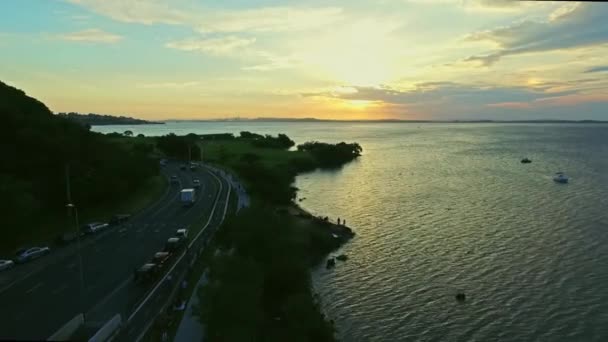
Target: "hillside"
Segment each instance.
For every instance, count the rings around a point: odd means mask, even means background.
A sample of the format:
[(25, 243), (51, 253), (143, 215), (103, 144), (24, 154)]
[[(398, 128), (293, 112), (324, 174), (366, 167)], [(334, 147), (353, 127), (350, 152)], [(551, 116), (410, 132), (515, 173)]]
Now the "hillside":
[(123, 116), (118, 116), (104, 115), (91, 113), (87, 114), (83, 114), (72, 112), (68, 113), (58, 113), (57, 115), (80, 123), (84, 125), (94, 126), (97, 125), (129, 125), (152, 124), (164, 124), (164, 122), (149, 121)]
[(0, 126), (0, 153), (4, 161), (0, 164), (0, 197), (3, 202), (0, 206), (3, 228), (0, 248), (5, 250), (23, 244), (29, 244), (31, 239), (49, 230), (49, 221), (66, 220), (66, 192), (65, 171), (68, 164), (70, 169), (73, 201), (81, 212), (104, 205), (138, 190), (151, 178), (158, 174), (158, 164), (150, 155), (153, 149), (151, 143), (125, 144), (116, 139), (92, 132), (82, 125), (52, 113), (42, 102), (28, 96), (22, 91), (0, 82), (0, 113), (3, 122)]

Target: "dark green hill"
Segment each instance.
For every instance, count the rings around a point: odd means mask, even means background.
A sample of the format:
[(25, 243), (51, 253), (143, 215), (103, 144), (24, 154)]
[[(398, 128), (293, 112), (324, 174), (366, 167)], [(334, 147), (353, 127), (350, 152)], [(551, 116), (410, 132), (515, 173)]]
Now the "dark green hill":
[(0, 155), (2, 159), (0, 166), (0, 216), (2, 220), (2, 236), (0, 248), (5, 249), (14, 245), (28, 243), (25, 238), (35, 235), (38, 230), (44, 230), (48, 220), (66, 215), (66, 187), (65, 176), (66, 164), (70, 169), (73, 201), (80, 208), (98, 207), (136, 191), (151, 177), (158, 174), (158, 164), (150, 155), (154, 146), (145, 143), (137, 144), (126, 144), (116, 139), (92, 132), (82, 125), (66, 118), (55, 115), (41, 102), (28, 96), (22, 91), (0, 82)]
[(71, 112), (69, 113), (59, 113), (56, 115), (63, 117), (73, 120), (82, 124), (91, 126), (100, 125), (130, 125), (153, 124), (164, 124), (164, 122), (153, 121), (149, 121), (122, 116), (118, 116), (95, 114), (94, 113), (84, 114)]

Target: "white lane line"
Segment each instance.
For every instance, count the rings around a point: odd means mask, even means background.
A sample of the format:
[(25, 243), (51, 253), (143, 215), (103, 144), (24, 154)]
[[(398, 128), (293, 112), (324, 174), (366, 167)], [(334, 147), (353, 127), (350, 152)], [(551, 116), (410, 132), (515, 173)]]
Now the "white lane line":
[(28, 290), (27, 289), (26, 294), (28, 294), (33, 292), (37, 289), (43, 285), (43, 282), (40, 282), (38, 283), (34, 286)]
[[(186, 254), (186, 251), (183, 251), (166, 274), (162, 278), (152, 290), (148, 294), (140, 304), (136, 308), (128, 318), (127, 323), (131, 321), (137, 314), (147, 302), (156, 292), (159, 287), (164, 283), (168, 275), (172, 273), (175, 268), (181, 261)], [(215, 177), (219, 184), (220, 188), (216, 197), (211, 213), (209, 214), (209, 218), (205, 225), (194, 238), (188, 246), (188, 248), (191, 248), (198, 238), (211, 222), (218, 203), (221, 196), (223, 187), (222, 183), (219, 178), (212, 173), (207, 171)], [(136, 341), (139, 341), (143, 336), (147, 330), (147, 327), (138, 338)]]
[[(50, 267), (60, 263), (64, 260), (77, 254), (75, 248), (72, 252), (62, 253), (57, 259), (51, 260), (48, 263), (40, 265), (28, 273), (0, 288), (0, 294), (1, 294), (8, 290), (16, 284), (26, 280), (31, 276), (40, 272)], [(140, 211), (134, 215), (133, 219), (136, 220), (148, 214), (147, 213), (163, 202), (166, 198), (170, 196), (173, 187), (169, 184), (161, 197), (156, 202)], [(91, 239), (85, 239), (82, 243), (81, 248), (84, 248), (91, 244), (96, 242), (108, 234), (101, 234)], [(170, 200), (152, 215), (153, 216), (164, 209), (168, 205), (172, 203), (175, 198), (179, 195), (178, 191)], [(165, 177), (168, 183), (170, 183), (169, 175), (165, 173)], [(133, 226), (129, 222), (128, 227)]]
[(16, 279), (7, 285), (1, 288), (0, 290), (0, 294), (1, 294), (16, 284), (16, 283), (21, 282), (27, 279), (33, 275), (45, 269), (45, 267), (38, 265), (38, 267), (37, 267), (30, 272)]

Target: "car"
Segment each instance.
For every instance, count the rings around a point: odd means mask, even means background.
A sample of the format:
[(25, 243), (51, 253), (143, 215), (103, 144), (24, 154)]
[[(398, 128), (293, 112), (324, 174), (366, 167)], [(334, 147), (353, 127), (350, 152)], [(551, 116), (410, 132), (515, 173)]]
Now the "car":
[(169, 252), (156, 252), (151, 262), (152, 263), (157, 265), (160, 267), (162, 267), (169, 259), (171, 255)]
[(158, 273), (158, 265), (157, 265), (153, 263), (147, 263), (142, 266), (139, 269), (135, 270), (134, 277), (134, 281), (140, 283), (141, 283), (153, 280), (157, 277)]
[(183, 245), (183, 239), (176, 237), (172, 237), (167, 240), (164, 251), (167, 252), (174, 252), (179, 250)]
[(198, 179), (194, 179), (193, 182), (193, 187), (198, 188), (202, 187), (201, 186), (200, 180)]
[(88, 234), (93, 234), (109, 226), (109, 224), (108, 223), (94, 222), (93, 223), (89, 223), (84, 225), (82, 228), (83, 231)]
[(188, 230), (186, 229), (178, 229), (176, 232), (175, 238), (176, 237), (182, 239), (187, 239), (188, 235)]
[(170, 180), (170, 182), (174, 184), (179, 183), (178, 177), (175, 175), (171, 175)]
[(0, 271), (8, 270), (9, 269), (15, 266), (14, 262), (12, 260), (0, 260)]
[(50, 247), (32, 247), (30, 248), (24, 248), (20, 249), (16, 252), (16, 256), (15, 261), (19, 263), (22, 263), (33, 260), (42, 256), (46, 255), (50, 253)]
[(119, 214), (112, 216), (112, 217), (109, 222), (110, 225), (118, 225), (128, 220), (132, 216), (129, 214)]
[(168, 163), (169, 162), (165, 159), (161, 159), (160, 161), (160, 165), (162, 166), (166, 166)]
[(76, 232), (66, 232), (59, 235), (56, 239), (56, 244), (61, 246), (69, 244), (73, 242), (78, 238), (80, 234)]
[(186, 164), (181, 164), (180, 166), (180, 170), (186, 170), (187, 168)]

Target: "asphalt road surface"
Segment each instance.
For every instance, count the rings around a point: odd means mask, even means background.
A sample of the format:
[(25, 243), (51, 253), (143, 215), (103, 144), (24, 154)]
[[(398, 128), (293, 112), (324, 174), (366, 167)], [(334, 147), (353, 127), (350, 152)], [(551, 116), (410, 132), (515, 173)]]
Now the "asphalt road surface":
[[(64, 324), (79, 313), (84, 312), (87, 325), (99, 327), (118, 312), (127, 318), (151, 288), (134, 284), (133, 279), (134, 270), (152, 258), (155, 252), (162, 250), (167, 239), (173, 236), (178, 228), (184, 228), (196, 223), (206, 222), (218, 197), (218, 202), (225, 200), (229, 190), (228, 184), (220, 177), (216, 177), (202, 167), (195, 171), (180, 171), (177, 163), (173, 162), (163, 168), (163, 174), (168, 177), (173, 174), (179, 176), (180, 184), (171, 185), (159, 200), (121, 225), (113, 227), (83, 240), (81, 244), (81, 251), (83, 267), (84, 291), (81, 291), (79, 262), (76, 242), (62, 249), (54, 249), (49, 255), (0, 274), (0, 339), (15, 340), (37, 340), (46, 339)], [(191, 187), (193, 178), (201, 179), (201, 187), (197, 202), (192, 207), (183, 207), (179, 200), (179, 191), (184, 187)], [(213, 219), (211, 225), (219, 225), (221, 221)], [(217, 196), (221, 186), (224, 190)]]

